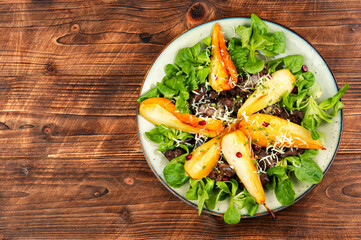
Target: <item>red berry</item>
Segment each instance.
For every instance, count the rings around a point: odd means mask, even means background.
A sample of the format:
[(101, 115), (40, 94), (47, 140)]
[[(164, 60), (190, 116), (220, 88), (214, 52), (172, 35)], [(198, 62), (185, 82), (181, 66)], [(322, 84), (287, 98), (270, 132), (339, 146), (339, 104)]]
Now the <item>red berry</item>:
[(292, 91), (292, 93), (297, 94), (298, 94), (298, 90), (297, 86), (295, 86)]
[(266, 127), (268, 127), (270, 124), (266, 122), (263, 122), (262, 125)]
[(259, 150), (259, 146), (254, 144), (255, 145), (252, 145), (254, 150), (256, 151)]
[(186, 156), (186, 160), (190, 160), (192, 158), (192, 154), (190, 154)]
[(238, 77), (238, 81), (241, 81), (239, 82), (243, 81), (243, 79), (241, 75), (239, 76)]
[(308, 71), (308, 67), (305, 65), (303, 65), (302, 68), (302, 72), (307, 72)]
[(240, 158), (242, 157), (242, 154), (239, 152), (237, 152), (236, 155), (239, 159)]
[(197, 124), (201, 125), (205, 125), (206, 123), (206, 121), (204, 120), (201, 121)]
[(223, 181), (228, 181), (230, 179), (227, 177), (223, 177)]

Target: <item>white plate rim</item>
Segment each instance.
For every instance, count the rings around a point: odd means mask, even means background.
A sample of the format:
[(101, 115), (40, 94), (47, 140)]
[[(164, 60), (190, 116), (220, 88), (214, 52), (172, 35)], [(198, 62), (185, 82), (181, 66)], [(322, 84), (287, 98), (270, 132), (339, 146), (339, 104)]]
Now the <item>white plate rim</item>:
[[(139, 104), (137, 104), (136, 112), (136, 118), (137, 132), (139, 141), (142, 151), (149, 166), (158, 179), (167, 189), (184, 202), (193, 207), (198, 209), (197, 205), (186, 198), (182, 196), (169, 186), (165, 181), (158, 173), (154, 168), (152, 164), (147, 155), (142, 142), (141, 134), (139, 128)], [(230, 17), (226, 18), (221, 18), (208, 21), (188, 29), (187, 29), (175, 37), (164, 46), (152, 63), (148, 69), (146, 74), (143, 80), (139, 93), (138, 98), (140, 97), (143, 89), (144, 84), (147, 78), (150, 71), (156, 63), (160, 55), (165, 51), (167, 47), (177, 39), (186, 33), (190, 31), (203, 26), (210, 23), (233, 19), (246, 20), (244, 19), (250, 20), (250, 17)], [(339, 88), (334, 76), (334, 75), (326, 61), (313, 45), (295, 32), (289, 28), (284, 26), (281, 24), (262, 19), (264, 22), (276, 25), (286, 31), (291, 33), (313, 49), (318, 56), (322, 59), (323, 63), (327, 68), (329, 72), (332, 77), (333, 82), (337, 90), (339, 90)], [(339, 110), (340, 118), (340, 126), (338, 140), (335, 150), (327, 166), (323, 172), (324, 176), (326, 174), (333, 162), (337, 154), (339, 148), (342, 135), (343, 131), (343, 109)], [(282, 210), (286, 208), (291, 206), (300, 200), (310, 192), (318, 184), (313, 184), (302, 194), (296, 198), (292, 204), (287, 206), (282, 206), (271, 210), (275, 213)], [(253, 215), (255, 216), (245, 215), (242, 214), (242, 218), (251, 218), (269, 215), (268, 211), (264, 211), (264, 212)], [(222, 216), (225, 214), (204, 208), (202, 212), (218, 216)]]

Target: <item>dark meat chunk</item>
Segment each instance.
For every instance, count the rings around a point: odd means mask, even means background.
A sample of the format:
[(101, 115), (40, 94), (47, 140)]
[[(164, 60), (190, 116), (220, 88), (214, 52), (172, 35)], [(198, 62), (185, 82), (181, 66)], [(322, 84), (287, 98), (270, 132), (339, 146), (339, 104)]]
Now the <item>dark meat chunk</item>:
[(259, 77), (261, 78), (263, 76), (268, 74), (268, 72), (266, 66), (265, 67), (260, 73), (259, 71)]
[(234, 103), (233, 99), (230, 97), (223, 97), (218, 100), (218, 104), (220, 104), (227, 107), (230, 112), (233, 109)]
[(164, 154), (164, 155), (169, 161), (183, 154), (185, 154), (185, 150), (181, 148), (176, 148), (172, 150), (168, 149)]
[(287, 120), (287, 119), (294, 123), (299, 124), (300, 124), (304, 117), (304, 112), (297, 110), (296, 110), (291, 114), (289, 113), (284, 109), (277, 105), (273, 105), (273, 106), (267, 108), (263, 111), (266, 113), (272, 114), (279, 117), (284, 119)]
[(271, 110), (270, 113), (271, 114), (272, 114), (286, 120), (289, 118), (289, 113), (284, 109), (277, 105), (273, 105)]
[(191, 92), (188, 100), (189, 104), (191, 105), (192, 103), (200, 101), (205, 95), (206, 93), (206, 89), (204, 85), (199, 85), (199, 87), (195, 92)]
[(261, 159), (265, 157), (271, 155), (267, 153), (266, 148), (263, 148), (259, 146), (254, 144), (255, 145), (252, 145), (254, 153), (254, 155), (257, 160), (259, 165), (262, 170), (266, 170), (274, 166), (277, 162), (277, 160), (270, 157), (262, 161), (258, 161)]
[(267, 184), (268, 182), (269, 184), (270, 180), (267, 173), (261, 173), (260, 178), (262, 186), (264, 186), (264, 188)]
[(211, 103), (207, 103), (200, 105), (198, 111), (198, 113), (201, 115), (199, 116), (207, 117), (211, 117), (214, 113), (216, 110), (212, 105)]
[(216, 181), (216, 182), (221, 181), (223, 180), (223, 176), (217, 172), (219, 171), (217, 170), (212, 170), (210, 174), (207, 176), (210, 178)]
[(233, 170), (229, 164), (223, 163), (219, 163), (218, 165), (218, 169), (219, 169), (222, 176), (230, 178), (234, 176), (235, 174), (234, 170)]
[(234, 176), (235, 176), (235, 172), (234, 171), (230, 166), (229, 164), (223, 163), (218, 163), (217, 165), (217, 169), (219, 170), (212, 170), (212, 172), (207, 176), (210, 178), (216, 181), (221, 181), (228, 180)]
[(195, 144), (195, 138), (188, 138), (180, 142), (180, 144), (189, 145), (190, 145), (194, 146)]
[(297, 110), (296, 110), (292, 113), (294, 114), (290, 114), (289, 119), (290, 121), (294, 123), (299, 124), (301, 123), (303, 119), (305, 114), (304, 113), (304, 112)]
[(285, 152), (285, 153), (281, 155), (281, 158), (284, 158), (290, 156), (296, 156), (300, 154), (303, 154), (304, 153), (304, 149), (294, 149), (288, 148)]
[(218, 97), (218, 93), (216, 91), (212, 90), (211, 90), (208, 94), (210, 100), (214, 100)]

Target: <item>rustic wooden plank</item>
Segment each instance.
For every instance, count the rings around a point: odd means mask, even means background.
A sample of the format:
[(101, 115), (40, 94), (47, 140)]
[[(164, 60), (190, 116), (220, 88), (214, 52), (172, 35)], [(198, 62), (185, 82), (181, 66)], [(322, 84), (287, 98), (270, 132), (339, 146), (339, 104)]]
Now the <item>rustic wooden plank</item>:
[[(318, 239), (359, 239), (361, 219), (360, 163), (360, 89), (361, 79), (359, 61), (361, 57), (360, 33), (361, 17), (361, 2), (357, 0), (285, 1), (201, 1), (206, 10), (192, 13), (198, 18), (191, 20), (187, 14), (195, 1), (171, 1), (79, 0), (9, 0), (0, 3), (0, 123), (0, 199), (0, 236), (4, 239), (221, 239), (247, 238), (258, 239), (272, 238), (289, 239), (301, 238)], [(167, 43), (188, 28), (206, 21), (224, 17), (249, 16), (253, 12), (263, 18), (289, 27), (314, 45), (330, 66), (340, 87), (347, 82), (351, 86), (344, 98), (344, 131), (338, 155), (322, 182), (302, 200), (277, 214), (278, 220), (274, 223), (268, 216), (252, 219), (243, 219), (240, 225), (232, 226), (225, 225), (222, 219), (207, 214), (197, 215), (197, 210), (172, 195), (156, 178), (146, 163), (138, 140), (136, 128), (136, 102), (143, 78), (152, 62)]]

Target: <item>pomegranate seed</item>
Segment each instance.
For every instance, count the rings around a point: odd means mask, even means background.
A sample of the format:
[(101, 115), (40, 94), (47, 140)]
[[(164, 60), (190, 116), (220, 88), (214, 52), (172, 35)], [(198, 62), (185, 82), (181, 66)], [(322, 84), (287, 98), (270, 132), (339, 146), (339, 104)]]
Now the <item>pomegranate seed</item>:
[(305, 65), (303, 65), (302, 68), (302, 72), (307, 72), (308, 71), (308, 67)]
[(192, 158), (192, 154), (190, 154), (186, 156), (186, 160), (190, 160)]
[(237, 152), (236, 155), (239, 159), (240, 158), (242, 157), (242, 154), (239, 152)]
[(206, 121), (204, 120), (201, 121), (197, 124), (201, 125), (205, 125), (206, 123)]
[(263, 122), (262, 125), (266, 127), (268, 127), (270, 124), (266, 122)]
[(254, 144), (253, 147), (253, 148), (255, 151), (259, 150), (259, 146)]
[(241, 81), (239, 82), (243, 81), (243, 80), (242, 76), (238, 76), (238, 81)]
[(223, 177), (223, 181), (228, 181), (230, 179), (227, 177)]
[(199, 90), (197, 89), (193, 90), (196, 92), (199, 92)]
[(298, 94), (298, 90), (297, 86), (295, 86), (292, 91), (292, 93), (297, 94)]

